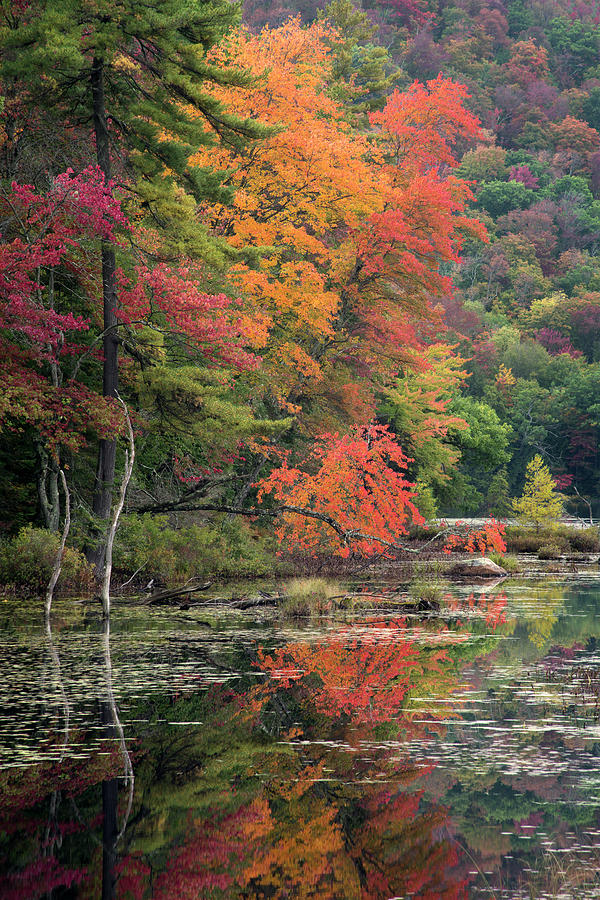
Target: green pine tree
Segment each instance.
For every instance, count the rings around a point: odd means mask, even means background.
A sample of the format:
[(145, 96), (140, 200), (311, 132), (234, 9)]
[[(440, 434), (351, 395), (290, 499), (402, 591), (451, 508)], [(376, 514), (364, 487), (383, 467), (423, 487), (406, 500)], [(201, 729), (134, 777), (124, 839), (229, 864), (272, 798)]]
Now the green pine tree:
[(371, 40), (376, 29), (371, 23), (363, 10), (355, 7), (351, 0), (332, 0), (319, 14), (319, 18), (330, 22), (336, 29), (340, 38), (332, 42), (332, 77), (331, 92), (336, 98), (348, 104), (353, 118), (364, 126), (367, 122), (367, 113), (383, 106), (386, 98), (398, 79), (398, 71), (386, 48), (373, 44)]
[[(0, 75), (7, 98), (18, 95), (37, 114), (53, 120), (64, 135), (94, 132), (96, 160), (108, 181), (114, 175), (127, 184), (137, 201), (172, 243), (173, 258), (199, 256), (213, 264), (225, 262), (226, 245), (209, 236), (195, 218), (196, 203), (206, 199), (226, 201), (230, 195), (222, 173), (190, 166), (190, 157), (202, 147), (224, 141), (239, 144), (260, 137), (266, 129), (225, 109), (206, 86), (217, 84), (248, 85), (248, 75), (234, 66), (216, 67), (207, 59), (207, 51), (239, 21), (239, 6), (224, 0), (36, 0), (20, 8), (15, 4), (0, 26)], [(114, 246), (102, 246), (103, 322), (103, 395), (115, 396), (118, 389), (118, 303)], [(100, 447), (93, 506), (95, 514), (106, 520), (110, 512), (115, 468), (116, 440), (103, 440)]]
[(511, 510), (511, 502), (509, 494), (509, 485), (507, 471), (505, 467), (494, 474), (490, 482), (486, 498), (487, 511), (491, 515), (497, 518), (504, 518), (510, 514)]

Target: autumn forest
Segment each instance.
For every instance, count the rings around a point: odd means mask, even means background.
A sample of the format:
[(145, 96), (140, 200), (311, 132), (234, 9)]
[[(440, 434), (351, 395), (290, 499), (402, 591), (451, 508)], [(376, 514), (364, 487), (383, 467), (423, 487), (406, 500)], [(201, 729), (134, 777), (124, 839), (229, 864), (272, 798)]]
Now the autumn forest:
[(600, 1), (571, 0), (0, 0), (0, 897), (4, 900), (391, 900), (597, 900), (600, 851)]
[(64, 567), (81, 580), (90, 563), (101, 569), (111, 513), (131, 467), (113, 561), (119, 570), (182, 580), (198, 571), (258, 574), (276, 554), (366, 556), (392, 547), (414, 527), (437, 516), (506, 516), (522, 491), (528, 464), (539, 455), (572, 515), (597, 514), (600, 363), (600, 6), (583, 0), (448, 0), (285, 0), (239, 6), (224, 0), (122, 0), (4, 0), (0, 5), (0, 224), (0, 345), (2, 357), (0, 472), (0, 525), (4, 542), (0, 581), (31, 577), (14, 571), (15, 551), (36, 548), (27, 565), (55, 552), (67, 510), (71, 521)]

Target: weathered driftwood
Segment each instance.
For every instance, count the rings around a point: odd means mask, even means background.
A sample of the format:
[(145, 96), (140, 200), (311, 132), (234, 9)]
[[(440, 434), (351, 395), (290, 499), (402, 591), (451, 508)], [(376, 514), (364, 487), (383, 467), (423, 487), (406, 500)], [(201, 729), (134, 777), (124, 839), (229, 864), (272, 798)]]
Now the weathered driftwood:
[(284, 598), (282, 595), (274, 595), (262, 594), (258, 596), (236, 599), (232, 598), (232, 601), (226, 601), (231, 608), (242, 610), (264, 606), (274, 606), (281, 602)]

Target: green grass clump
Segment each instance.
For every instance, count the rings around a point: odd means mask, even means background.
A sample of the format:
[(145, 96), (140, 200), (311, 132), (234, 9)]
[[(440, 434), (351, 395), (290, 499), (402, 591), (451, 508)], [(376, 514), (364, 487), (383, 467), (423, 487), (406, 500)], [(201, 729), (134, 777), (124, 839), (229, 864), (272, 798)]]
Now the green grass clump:
[(490, 553), (488, 558), (498, 565), (505, 569), (508, 573), (514, 573), (520, 571), (520, 564), (517, 557), (509, 554), (505, 555), (498, 553)]
[(284, 593), (285, 597), (280, 608), (281, 614), (286, 618), (307, 618), (327, 615), (333, 608), (333, 598), (340, 595), (340, 586), (318, 577), (309, 577), (293, 579), (284, 586)]
[(449, 587), (448, 583), (442, 576), (442, 568), (436, 560), (429, 563), (419, 563), (414, 566), (413, 576), (408, 588), (409, 598), (416, 603), (431, 606), (438, 606)]
[(548, 543), (543, 545), (539, 548), (538, 557), (541, 560), (555, 560), (560, 558), (562, 554), (561, 548), (556, 544)]
[(409, 598), (418, 604), (434, 605), (438, 605), (446, 592), (447, 586), (444, 582), (436, 579), (429, 580), (418, 578), (412, 580), (409, 586), (408, 591)]

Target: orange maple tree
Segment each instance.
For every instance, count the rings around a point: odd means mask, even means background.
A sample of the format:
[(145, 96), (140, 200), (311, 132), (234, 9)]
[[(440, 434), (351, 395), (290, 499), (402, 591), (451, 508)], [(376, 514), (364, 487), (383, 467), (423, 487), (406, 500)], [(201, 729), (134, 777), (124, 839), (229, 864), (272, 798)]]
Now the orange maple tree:
[(227, 106), (275, 127), (275, 132), (248, 150), (222, 145), (219, 150), (193, 158), (196, 165), (216, 165), (227, 173), (236, 198), (233, 208), (215, 205), (205, 209), (214, 229), (237, 249), (257, 248), (253, 261), (235, 265), (229, 277), (264, 325), (263, 366), (254, 381), (286, 410), (298, 413), (310, 432), (336, 417), (340, 424), (365, 421), (373, 415), (375, 384), (395, 370), (400, 360), (409, 361), (408, 348), (420, 348), (427, 333), (423, 320), (440, 321), (430, 306), (431, 297), (448, 289), (449, 280), (440, 274), (440, 263), (457, 257), (464, 231), (481, 228), (463, 214), (470, 195), (468, 184), (451, 175), (453, 143), (477, 137), (478, 121), (462, 106), (467, 90), (444, 77), (391, 96), (383, 112), (372, 116), (373, 130), (365, 134), (351, 129), (344, 107), (327, 93), (336, 32), (323, 21), (304, 28), (294, 19), (282, 26), (254, 36), (240, 29), (215, 53), (214, 60), (233, 59), (258, 78), (252, 89), (216, 87), (215, 91)]
[[(233, 207), (209, 203), (203, 211), (213, 230), (244, 256), (230, 269), (230, 283), (255, 321), (254, 346), (261, 351), (262, 367), (244, 377), (254, 398), (265, 398), (273, 409), (296, 416), (300, 435), (317, 441), (304, 470), (291, 466), (288, 460), (259, 485), (259, 500), (269, 495), (287, 506), (278, 536), (304, 552), (331, 549), (340, 554), (381, 552), (421, 518), (412, 502), (412, 486), (405, 478), (407, 459), (390, 434), (365, 425), (375, 414), (378, 394), (394, 381), (399, 368), (429, 371), (437, 364), (426, 360), (428, 343), (438, 342), (443, 317), (433, 301), (452, 290), (443, 266), (458, 259), (465, 234), (486, 238), (482, 225), (465, 213), (472, 195), (468, 183), (452, 174), (456, 161), (454, 147), (479, 137), (479, 121), (465, 108), (466, 88), (443, 76), (392, 94), (382, 110), (371, 115), (369, 132), (353, 130), (345, 109), (328, 91), (337, 32), (322, 20), (305, 28), (295, 19), (255, 36), (240, 28), (211, 55), (215, 63), (234, 61), (256, 77), (252, 87), (213, 86), (212, 90), (225, 106), (273, 127), (267, 138), (243, 149), (223, 142), (218, 148), (196, 154), (191, 163), (221, 169), (234, 193)], [(314, 515), (302, 521), (289, 507), (308, 509)]]
[[(290, 467), (287, 459), (259, 484), (259, 502), (269, 495), (284, 504), (282, 523), (277, 532), (279, 540), (312, 554), (326, 548), (345, 558), (354, 550), (365, 555), (382, 552), (406, 532), (410, 522), (423, 523), (423, 519), (413, 502), (414, 485), (405, 479), (407, 459), (387, 427), (373, 424), (363, 428), (356, 428), (348, 435), (329, 434), (319, 436), (304, 469)], [(298, 514), (292, 507), (315, 513), (314, 517)]]

